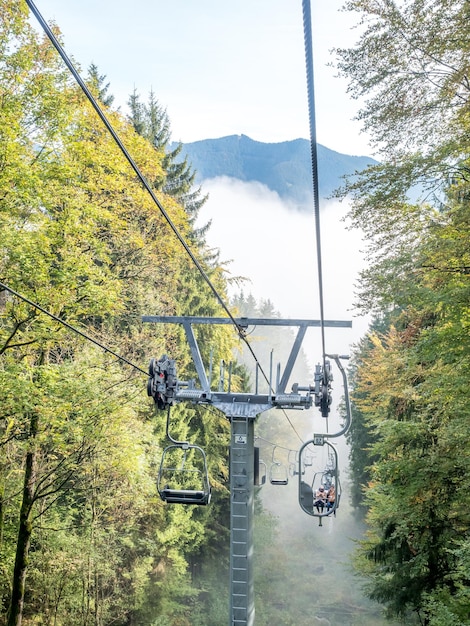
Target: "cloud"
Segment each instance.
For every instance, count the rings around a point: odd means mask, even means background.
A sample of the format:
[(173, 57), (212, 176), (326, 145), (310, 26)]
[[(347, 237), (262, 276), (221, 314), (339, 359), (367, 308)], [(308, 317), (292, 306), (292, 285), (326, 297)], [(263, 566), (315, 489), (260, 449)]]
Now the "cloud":
[[(251, 279), (243, 288), (246, 294), (250, 293), (257, 299), (270, 300), (283, 317), (294, 318), (320, 319), (315, 223), (313, 208), (311, 214), (297, 212), (280, 199), (279, 195), (258, 182), (248, 183), (225, 177), (204, 181), (204, 191), (209, 193), (209, 200), (201, 211), (199, 223), (213, 222), (207, 236), (208, 245), (221, 249), (221, 260), (231, 260), (229, 268), (233, 276), (241, 275)], [(367, 331), (368, 320), (357, 317), (353, 308), (355, 284), (360, 269), (364, 263), (361, 252), (361, 236), (359, 232), (349, 231), (342, 219), (348, 209), (346, 205), (332, 200), (324, 205), (320, 217), (322, 270), (325, 319), (353, 320), (353, 329), (326, 329), (327, 351), (332, 352), (348, 351), (350, 344), (355, 342)]]

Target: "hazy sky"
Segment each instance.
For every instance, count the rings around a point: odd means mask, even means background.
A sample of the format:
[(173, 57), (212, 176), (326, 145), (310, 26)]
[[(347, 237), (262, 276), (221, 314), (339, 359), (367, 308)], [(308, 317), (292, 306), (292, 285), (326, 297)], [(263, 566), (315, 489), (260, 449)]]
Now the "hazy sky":
[[(232, 179), (218, 178), (204, 183), (204, 189), (209, 195), (209, 200), (201, 211), (201, 222), (212, 220), (207, 239), (210, 244), (222, 249), (222, 258), (231, 261), (229, 268), (233, 275), (247, 277), (252, 281), (245, 284), (244, 294), (252, 293), (258, 299), (270, 300), (283, 317), (313, 319), (320, 318), (314, 218), (312, 213), (299, 213), (285, 205), (278, 195), (259, 183), (248, 183)], [(349, 351), (349, 345), (356, 342), (367, 330), (369, 319), (358, 316), (354, 308), (355, 295), (358, 272), (364, 267), (362, 234), (356, 230), (347, 229), (343, 220), (348, 208), (347, 203), (334, 202), (322, 203), (321, 220), (324, 309), (325, 319), (353, 320), (353, 329), (326, 329), (327, 352), (344, 353)], [(312, 340), (318, 346), (320, 335), (316, 328), (308, 331), (306, 341), (314, 335)], [(314, 348), (313, 362), (318, 358), (318, 349)]]
[[(174, 139), (186, 142), (235, 134), (245, 134), (258, 141), (275, 142), (309, 136), (302, 8), (302, 0), (132, 0), (36, 0), (35, 5), (46, 20), (54, 20), (63, 32), (65, 49), (80, 65), (84, 72), (93, 61), (108, 78), (117, 103), (125, 105), (134, 87), (144, 98), (153, 89), (160, 103), (166, 107), (171, 121)], [(344, 0), (311, 0), (315, 75), (315, 93), (318, 141), (330, 148), (347, 154), (370, 155), (371, 151), (357, 123), (352, 121), (358, 105), (346, 95), (346, 83), (335, 76), (337, 72), (326, 64), (333, 62), (332, 48), (352, 46), (359, 34), (352, 28), (357, 17), (340, 10)]]

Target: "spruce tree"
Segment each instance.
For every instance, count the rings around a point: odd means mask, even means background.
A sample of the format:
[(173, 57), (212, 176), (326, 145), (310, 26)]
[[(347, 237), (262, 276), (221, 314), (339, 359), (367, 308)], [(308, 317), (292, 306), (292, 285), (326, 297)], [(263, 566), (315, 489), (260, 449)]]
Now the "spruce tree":
[(207, 200), (207, 196), (202, 194), (201, 187), (195, 186), (196, 172), (188, 162), (187, 157), (182, 158), (183, 143), (171, 144), (171, 124), (167, 111), (158, 101), (152, 89), (146, 104), (142, 102), (135, 88), (133, 93), (130, 97), (128, 102), (130, 113), (128, 118), (137, 133), (147, 139), (157, 151), (163, 152), (163, 163), (164, 177), (152, 181), (155, 188), (163, 193), (173, 197), (184, 207), (192, 229), (191, 240), (198, 245), (204, 245), (204, 238), (208, 225), (195, 230), (195, 225), (200, 209)]
[(88, 86), (92, 92), (96, 94), (97, 99), (107, 107), (111, 107), (114, 101), (114, 97), (109, 91), (110, 83), (105, 83), (106, 79), (106, 75), (100, 74), (96, 64), (92, 63), (88, 69)]

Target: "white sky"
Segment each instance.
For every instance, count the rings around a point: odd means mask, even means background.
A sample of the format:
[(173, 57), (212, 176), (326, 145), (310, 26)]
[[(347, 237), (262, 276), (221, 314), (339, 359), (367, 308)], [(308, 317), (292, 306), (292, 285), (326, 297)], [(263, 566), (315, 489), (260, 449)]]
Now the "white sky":
[[(63, 32), (65, 50), (80, 64), (83, 75), (92, 61), (107, 78), (116, 103), (124, 107), (135, 86), (144, 99), (152, 87), (160, 104), (166, 107), (171, 123), (174, 140), (187, 142), (241, 133), (261, 142), (275, 142), (309, 137), (302, 7), (302, 0), (136, 0), (36, 0), (35, 5), (47, 21), (54, 20)], [(344, 0), (312, 1), (312, 15), (317, 133), (319, 143), (345, 154), (370, 155), (371, 151), (358, 123), (352, 121), (358, 106), (346, 95), (346, 85), (327, 64), (333, 61), (332, 48), (353, 45), (359, 34), (352, 28), (356, 16), (340, 11)]]

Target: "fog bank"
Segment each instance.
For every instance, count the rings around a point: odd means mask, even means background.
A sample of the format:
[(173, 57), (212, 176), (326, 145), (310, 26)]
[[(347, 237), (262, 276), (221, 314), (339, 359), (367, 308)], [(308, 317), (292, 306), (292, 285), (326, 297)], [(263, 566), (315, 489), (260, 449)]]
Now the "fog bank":
[[(225, 177), (204, 181), (204, 191), (209, 193), (209, 200), (201, 210), (199, 224), (213, 220), (207, 235), (208, 245), (221, 249), (221, 260), (230, 261), (228, 268), (232, 276), (242, 276), (247, 278), (243, 291), (254, 296), (256, 300), (270, 300), (283, 317), (313, 319), (320, 318), (316, 237), (313, 204), (310, 212), (301, 212), (283, 202), (277, 194), (258, 182), (248, 183)], [(358, 231), (348, 230), (342, 220), (348, 209), (346, 202), (328, 201), (323, 203), (320, 216), (322, 269), (325, 319), (353, 320), (353, 329), (326, 329), (327, 352), (345, 353), (367, 330), (368, 320), (358, 315), (353, 306), (355, 287), (363, 261), (361, 235)]]

